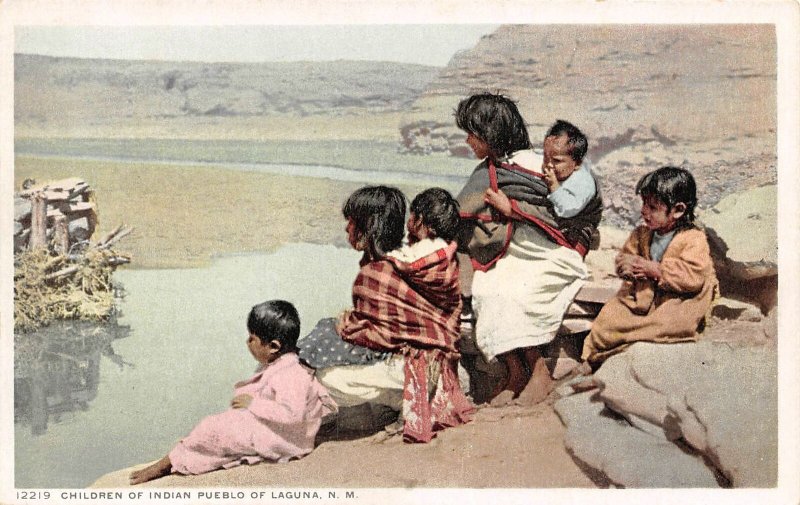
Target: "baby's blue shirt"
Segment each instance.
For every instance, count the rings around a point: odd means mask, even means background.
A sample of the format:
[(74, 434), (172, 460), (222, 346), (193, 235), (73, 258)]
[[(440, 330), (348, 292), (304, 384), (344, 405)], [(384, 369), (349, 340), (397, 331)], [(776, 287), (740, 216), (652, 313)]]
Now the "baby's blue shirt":
[(596, 184), (587, 159), (584, 164), (577, 169), (565, 180), (561, 183), (560, 187), (548, 195), (547, 197), (553, 205), (555, 213), (559, 217), (570, 218), (579, 214), (596, 193)]

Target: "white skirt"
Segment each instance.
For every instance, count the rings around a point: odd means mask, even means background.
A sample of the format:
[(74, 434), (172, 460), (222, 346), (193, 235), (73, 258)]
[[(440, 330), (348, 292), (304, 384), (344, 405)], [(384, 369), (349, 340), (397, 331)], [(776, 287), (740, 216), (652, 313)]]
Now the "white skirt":
[(316, 370), (315, 374), (320, 383), (327, 388), (330, 395), (339, 407), (351, 407), (366, 403), (375, 403), (385, 405), (400, 411), (402, 404), (405, 377), (404, 364), (404, 357), (400, 354), (396, 354), (386, 359), (367, 365), (343, 365), (324, 368)]
[(552, 340), (561, 324), (564, 313), (588, 277), (588, 272), (581, 256), (577, 251), (557, 245), (532, 226), (519, 223), (505, 256), (486, 272), (475, 271), (472, 285), (473, 307), (477, 318), (475, 332), (477, 346), (488, 361), (500, 354), (516, 349), (546, 344)]

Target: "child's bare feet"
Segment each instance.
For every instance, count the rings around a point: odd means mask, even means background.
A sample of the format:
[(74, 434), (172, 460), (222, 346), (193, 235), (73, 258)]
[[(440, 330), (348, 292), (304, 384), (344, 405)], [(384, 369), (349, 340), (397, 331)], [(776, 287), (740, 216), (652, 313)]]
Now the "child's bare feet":
[(588, 361), (583, 361), (575, 370), (575, 375), (589, 376), (593, 374), (592, 368)]
[(168, 475), (171, 471), (172, 465), (167, 455), (164, 458), (143, 469), (131, 473), (129, 477), (129, 482), (131, 485), (135, 485), (159, 478)]
[(555, 387), (555, 381), (550, 377), (549, 373), (543, 376), (534, 374), (523, 391), (519, 395), (515, 403), (526, 406), (531, 406), (539, 403), (546, 399)]
[(599, 387), (592, 376), (589, 376), (578, 382), (570, 385), (574, 392), (578, 393), (595, 389)]

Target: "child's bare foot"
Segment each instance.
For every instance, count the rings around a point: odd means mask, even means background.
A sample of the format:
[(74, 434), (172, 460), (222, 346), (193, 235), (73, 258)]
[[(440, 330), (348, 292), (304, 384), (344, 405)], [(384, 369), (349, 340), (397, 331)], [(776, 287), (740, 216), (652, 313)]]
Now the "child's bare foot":
[(167, 455), (164, 458), (143, 469), (131, 473), (129, 477), (129, 482), (132, 486), (138, 484), (163, 477), (169, 474), (171, 471), (172, 465)]
[(549, 373), (537, 375), (535, 373), (524, 389), (517, 398), (516, 403), (520, 405), (531, 406), (537, 404), (546, 399), (555, 387), (555, 381), (550, 377)]
[(502, 407), (511, 404), (513, 400), (516, 396), (515, 392), (508, 389), (505, 389), (495, 396), (488, 404), (492, 407)]
[(528, 379), (527, 375), (517, 376), (515, 375), (508, 380), (504, 386), (500, 386), (497, 392), (493, 395), (492, 400), (488, 403), (493, 407), (498, 407), (510, 404), (518, 397), (525, 388), (528, 383)]
[(593, 374), (592, 368), (588, 361), (583, 361), (575, 370), (575, 375), (588, 376)]
[(526, 351), (526, 356), (533, 371), (530, 379), (517, 398), (516, 403), (520, 405), (530, 406), (539, 403), (548, 397), (550, 393), (555, 387), (556, 381), (553, 380), (544, 359), (537, 350), (531, 348)]
[(578, 393), (591, 390), (599, 387), (597, 383), (595, 382), (594, 377), (591, 376), (571, 385), (574, 392)]
[(497, 407), (511, 403), (523, 390), (528, 382), (528, 372), (519, 356), (513, 351), (499, 356), (499, 359), (505, 364), (507, 371), (507, 377), (505, 383), (501, 383), (495, 390), (492, 395), (492, 400), (489, 401), (490, 406)]
[(489, 405), (493, 407), (500, 407), (511, 403), (516, 398), (517, 398), (524, 389), (527, 383), (527, 376), (513, 376), (503, 384), (502, 383), (493, 391)]

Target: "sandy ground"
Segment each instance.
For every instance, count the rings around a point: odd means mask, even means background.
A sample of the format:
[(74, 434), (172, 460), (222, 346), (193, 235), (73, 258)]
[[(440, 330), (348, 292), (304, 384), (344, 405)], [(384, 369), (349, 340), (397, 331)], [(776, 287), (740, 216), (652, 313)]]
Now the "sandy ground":
[[(596, 485), (578, 468), (563, 445), (564, 428), (550, 404), (544, 403), (534, 407), (481, 408), (471, 424), (441, 432), (430, 444), (404, 444), (399, 436), (387, 437), (382, 433), (355, 440), (322, 442), (308, 457), (286, 464), (261, 464), (253, 466), (243, 466), (196, 476), (173, 475), (143, 484), (137, 487), (243, 487), (297, 487), (306, 489), (324, 487), (381, 488), (592, 488)], [(96, 488), (128, 487), (128, 474), (139, 466), (110, 473), (97, 480), (91, 487)]]

